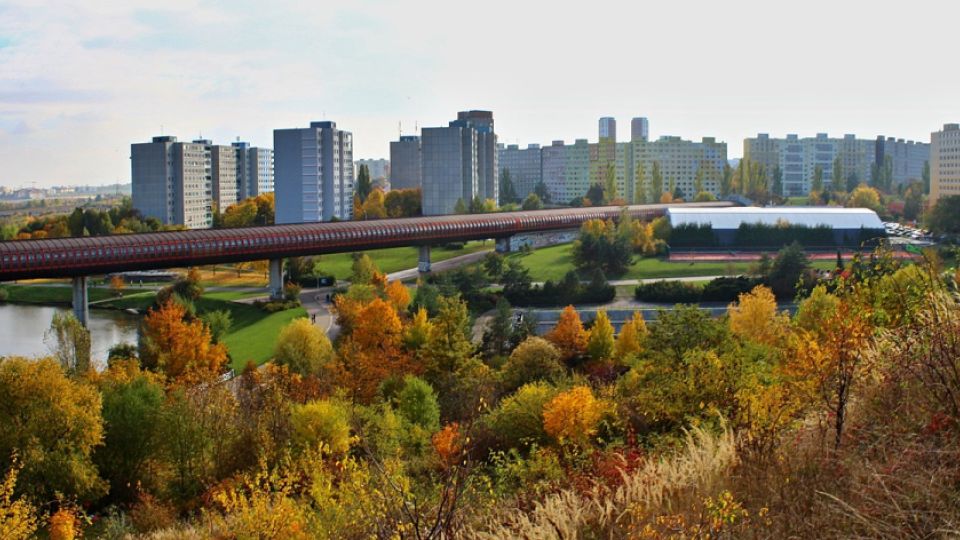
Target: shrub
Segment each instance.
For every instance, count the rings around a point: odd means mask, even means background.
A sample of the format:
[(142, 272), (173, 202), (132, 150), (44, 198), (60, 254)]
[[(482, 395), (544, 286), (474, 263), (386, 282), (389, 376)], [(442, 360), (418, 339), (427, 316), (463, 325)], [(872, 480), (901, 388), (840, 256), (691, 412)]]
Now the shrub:
[(595, 398), (590, 388), (585, 386), (577, 386), (556, 396), (544, 406), (543, 413), (544, 430), (550, 436), (561, 442), (575, 442), (586, 443), (596, 432), (598, 423), (603, 413), (603, 404)]
[(696, 303), (700, 301), (703, 288), (693, 283), (678, 281), (664, 281), (651, 282), (638, 285), (635, 291), (635, 296), (637, 300), (648, 302), (669, 303)]
[(497, 408), (490, 413), (485, 420), (486, 425), (494, 432), (504, 446), (524, 448), (532, 444), (545, 445), (549, 440), (543, 426), (543, 411), (546, 404), (557, 394), (558, 390), (550, 384), (543, 382), (536, 382), (523, 386), (515, 393), (503, 399)]
[(540, 380), (549, 381), (555, 381), (563, 375), (565, 370), (560, 361), (560, 351), (545, 339), (538, 337), (530, 337), (520, 344), (511, 354), (502, 371), (501, 377), (505, 391), (512, 391), (527, 383)]
[(740, 294), (749, 293), (755, 286), (763, 284), (763, 280), (752, 278), (745, 276), (738, 276), (736, 277), (719, 277), (712, 280), (703, 287), (700, 300), (706, 302), (729, 302), (737, 300)]
[(346, 406), (339, 402), (331, 400), (319, 400), (300, 405), (294, 405), (291, 410), (290, 420), (293, 432), (293, 442), (301, 448), (315, 448), (321, 444), (331, 452), (337, 454), (342, 454), (348, 451), (352, 443), (350, 432), (350, 413)]
[(0, 287), (0, 303), (2, 303), (6, 302), (9, 298), (9, 292), (6, 288), (2, 287)]
[(322, 330), (305, 318), (299, 318), (292, 321), (282, 329), (277, 339), (274, 355), (274, 360), (277, 364), (288, 366), (292, 372), (302, 375), (319, 374), (323, 368), (331, 361), (333, 354), (333, 349), (329, 340)]
[(404, 385), (396, 397), (398, 411), (403, 418), (412, 424), (417, 425), (429, 431), (434, 431), (439, 427), (440, 411), (436, 395), (430, 384), (418, 377), (408, 375), (404, 379)]

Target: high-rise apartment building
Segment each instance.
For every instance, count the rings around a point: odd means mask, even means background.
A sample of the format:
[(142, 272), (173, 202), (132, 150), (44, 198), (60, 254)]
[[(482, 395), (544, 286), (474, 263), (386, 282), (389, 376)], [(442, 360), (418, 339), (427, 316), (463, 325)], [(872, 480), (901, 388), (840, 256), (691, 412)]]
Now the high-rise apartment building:
[(399, 141), (390, 142), (390, 163), (391, 167), (389, 179), (391, 189), (415, 189), (421, 187), (422, 179), (422, 168), (421, 141), (419, 136), (408, 135), (410, 136), (400, 136)]
[(600, 141), (607, 139), (613, 142), (616, 142), (616, 120), (612, 117), (603, 117), (599, 119), (599, 137)]
[(647, 140), (649, 137), (649, 123), (647, 118), (643, 117), (636, 117), (631, 120), (631, 141), (636, 141)]
[(274, 144), (276, 223), (281, 224), (326, 221), (334, 219), (347, 220), (352, 218), (354, 188), (353, 154), (352, 133), (337, 128), (335, 121), (312, 122), (308, 128), (279, 129), (274, 131)]
[(217, 210), (220, 214), (229, 206), (238, 202), (239, 189), (237, 158), (237, 152), (232, 146), (218, 145), (213, 145), (211, 141), (193, 141), (197, 143), (207, 144), (211, 158), (211, 193)]
[(590, 185), (591, 157), (590, 145), (586, 139), (578, 139), (571, 145), (567, 145), (561, 140), (554, 140), (551, 145), (542, 148), (542, 170), (541, 174), (551, 200), (561, 204), (565, 204), (576, 198), (584, 197)]
[(236, 154), (238, 193), (239, 200), (256, 196), (274, 191), (274, 157), (272, 149), (266, 148), (253, 147), (247, 142), (234, 142), (232, 145)]
[(832, 138), (823, 132), (813, 137), (801, 138), (795, 134), (788, 134), (784, 139), (772, 138), (766, 133), (744, 140), (744, 158), (764, 166), (770, 178), (776, 166), (781, 169), (784, 195), (795, 196), (808, 194), (817, 168), (821, 169), (824, 186), (831, 186), (834, 182), (834, 162), (838, 161), (842, 178), (837, 179), (844, 188), (849, 184), (869, 182), (874, 168), (890, 167), (893, 172), (893, 184), (898, 185), (920, 177), (929, 153), (928, 145), (880, 137), (876, 140), (857, 139), (855, 135), (848, 134), (841, 138)]
[(930, 204), (934, 206), (940, 198), (949, 196), (960, 195), (960, 124), (945, 124), (942, 130), (931, 133), (930, 154), (930, 169), (931, 175), (930, 198)]
[(652, 192), (652, 186), (654, 163), (658, 164), (663, 180), (663, 192), (669, 191), (671, 186), (681, 191), (684, 198), (691, 200), (697, 195), (697, 174), (702, 170), (702, 189), (714, 195), (719, 195), (720, 182), (727, 159), (727, 143), (717, 141), (712, 137), (703, 137), (700, 142), (684, 140), (676, 136), (663, 136), (653, 141), (636, 141), (629, 144), (632, 155), (625, 163), (626, 168), (633, 173), (625, 178), (624, 192), (629, 196), (632, 192), (633, 201), (639, 200), (635, 192), (637, 171), (642, 164), (648, 201), (657, 203), (662, 194)]
[(212, 226), (213, 194), (210, 145), (203, 141), (199, 143), (178, 142), (174, 136), (158, 136), (148, 143), (135, 143), (131, 145), (132, 204), (146, 217), (153, 217), (168, 225), (181, 225), (189, 229), (202, 229)]
[(488, 111), (468, 111), (458, 113), (458, 120), (451, 121), (448, 127), (424, 128), (421, 133), (422, 206), (424, 215), (440, 215), (453, 213), (459, 199), (467, 206), (475, 198), (496, 200), (498, 196), (499, 169), (497, 163), (497, 143), (492, 113)]
[(509, 145), (505, 146), (501, 144), (498, 148), (498, 163), (501, 175), (508, 172), (516, 194), (521, 200), (534, 191), (537, 185), (542, 179), (542, 152), (539, 144), (530, 144), (525, 148), (521, 148), (517, 145)]

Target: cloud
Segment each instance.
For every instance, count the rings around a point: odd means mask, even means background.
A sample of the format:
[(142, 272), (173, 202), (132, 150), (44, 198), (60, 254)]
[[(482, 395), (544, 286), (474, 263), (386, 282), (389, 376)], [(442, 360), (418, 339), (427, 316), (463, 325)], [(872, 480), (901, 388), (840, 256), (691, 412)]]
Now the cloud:
[(0, 105), (22, 105), (43, 104), (86, 103), (101, 102), (109, 99), (109, 94), (104, 90), (86, 90), (67, 87), (64, 83), (45, 79), (29, 79), (25, 80), (0, 80)]

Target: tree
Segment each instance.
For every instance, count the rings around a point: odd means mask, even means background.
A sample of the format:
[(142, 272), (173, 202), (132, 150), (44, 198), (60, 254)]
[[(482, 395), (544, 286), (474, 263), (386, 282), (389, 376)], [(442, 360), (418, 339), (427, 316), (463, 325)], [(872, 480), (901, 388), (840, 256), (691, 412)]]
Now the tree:
[(368, 284), (372, 282), (375, 275), (379, 273), (379, 269), (372, 259), (365, 253), (354, 254), (353, 258), (351, 279), (351, 283), (356, 284)]
[(923, 182), (910, 182), (904, 194), (904, 202), (903, 217), (909, 220), (914, 220), (918, 219), (922, 210), (924, 187)]
[(202, 314), (200, 318), (210, 331), (211, 337), (214, 343), (220, 343), (225, 336), (229, 331), (232, 325), (232, 316), (229, 310), (220, 310), (212, 311)]
[(727, 196), (732, 192), (733, 186), (733, 170), (727, 162), (724, 165), (720, 186), (720, 194), (723, 198)]
[(833, 165), (831, 187), (832, 191), (839, 191), (845, 188), (843, 181), (843, 166), (839, 156), (834, 158)]
[(490, 356), (497, 357), (507, 354), (511, 348), (511, 340), (513, 333), (513, 314), (510, 304), (505, 297), (500, 297), (496, 305), (496, 314), (491, 318), (483, 337), (483, 348)]
[(494, 252), (490, 252), (483, 258), (483, 267), (489, 279), (495, 281), (500, 279), (504, 271), (504, 257), (498, 253)]
[(437, 431), (440, 424), (440, 410), (436, 394), (430, 384), (419, 377), (408, 375), (403, 378), (403, 386), (397, 395), (396, 400), (397, 409), (401, 417), (411, 424), (418, 426), (429, 432)]
[(783, 190), (783, 172), (779, 165), (775, 165), (772, 174), (773, 178), (771, 190), (772, 194), (776, 197), (781, 197), (784, 195)]
[(120, 361), (105, 372), (99, 383), (103, 403), (102, 412), (105, 433), (102, 445), (97, 447), (92, 459), (110, 487), (110, 500), (116, 503), (131, 503), (135, 501), (140, 490), (149, 490), (154, 486), (148, 470), (148, 462), (159, 454), (160, 443), (157, 425), (164, 400), (164, 389), (155, 376), (143, 371), (132, 361)]
[(367, 199), (368, 195), (372, 192), (373, 188), (372, 183), (367, 165), (361, 164), (359, 168), (356, 185), (355, 193), (359, 198), (361, 203), (364, 203)]
[(931, 230), (938, 234), (948, 234), (953, 235), (960, 234), (960, 195), (951, 195), (939, 199), (930, 211), (928, 218), (928, 223)]
[(101, 413), (101, 398), (97, 390), (85, 382), (69, 379), (54, 359), (31, 359), (8, 357), (0, 360), (0, 470), (9, 471), (14, 465), (15, 451), (22, 465), (19, 491), (38, 501), (53, 501), (57, 494), (86, 501), (95, 500), (106, 491), (105, 483), (100, 478), (91, 457), (94, 448), (102, 442), (103, 432)]
[(881, 171), (881, 189), (888, 193), (892, 190), (893, 182), (893, 158), (890, 154), (884, 156), (883, 165)]
[(125, 287), (126, 283), (121, 275), (116, 274), (110, 277), (110, 287), (113, 292), (115, 296), (121, 296)]
[(466, 303), (458, 297), (439, 297), (438, 302), (438, 313), (433, 319), (425, 349), (426, 362), (425, 373), (427, 380), (434, 384), (439, 390), (444, 388), (436, 383), (456, 371), (463, 363), (473, 356), (473, 345), (470, 339), (470, 331), (469, 316)]
[(859, 176), (856, 171), (852, 171), (847, 177), (846, 182), (846, 190), (849, 194), (854, 191), (860, 183)]
[(345, 386), (350, 389), (355, 399), (362, 402), (370, 402), (376, 395), (380, 384), (387, 377), (409, 373), (412, 369), (409, 356), (403, 346), (404, 335), (401, 321), (393, 306), (387, 302), (378, 297), (359, 308), (349, 333), (343, 339), (338, 349), (339, 355), (339, 366)]
[(698, 194), (705, 191), (704, 186), (705, 169), (706, 163), (702, 161), (698, 166), (695, 176), (694, 185), (694, 193)]
[(545, 183), (542, 179), (538, 181), (534, 188), (534, 193), (540, 198), (542, 202), (546, 203), (550, 203), (551, 199), (549, 191)]
[(499, 193), (499, 201), (500, 205), (504, 205), (515, 202), (519, 199), (519, 197), (516, 192), (514, 184), (511, 177), (509, 169), (505, 168), (501, 169)]
[(306, 318), (297, 318), (292, 321), (281, 330), (278, 336), (274, 351), (273, 361), (279, 365), (287, 366), (292, 372), (302, 375), (319, 375), (325, 367), (329, 365), (333, 356), (333, 349), (329, 340), (323, 331)]
[(561, 360), (568, 361), (583, 354), (586, 350), (588, 337), (578, 313), (572, 305), (568, 305), (562, 312), (557, 324), (545, 337), (557, 347), (561, 353)]
[(602, 206), (606, 204), (607, 200), (603, 186), (598, 183), (594, 183), (589, 187), (584, 199), (590, 200), (590, 206)]
[(385, 196), (383, 190), (379, 188), (374, 188), (367, 196), (364, 200), (361, 210), (362, 214), (362, 218), (355, 215), (354, 219), (382, 219), (387, 217), (387, 212), (385, 206)]
[(485, 420), (486, 424), (499, 440), (512, 447), (523, 447), (533, 444), (543, 445), (549, 441), (544, 429), (543, 412), (546, 405), (557, 395), (558, 391), (551, 385), (545, 382), (537, 382), (524, 385), (514, 393), (504, 398)]
[(585, 386), (577, 386), (567, 391), (560, 393), (544, 406), (543, 413), (544, 430), (550, 436), (562, 443), (570, 442), (584, 444), (596, 433), (598, 424), (603, 412), (604, 404), (595, 398), (590, 388)]
[(767, 286), (758, 285), (749, 293), (740, 294), (737, 302), (729, 305), (727, 311), (730, 328), (732, 333), (746, 340), (761, 344), (772, 346), (778, 344), (786, 335), (785, 331), (788, 325), (788, 319), (783, 315), (778, 313), (776, 300), (771, 290)]
[(643, 344), (647, 338), (648, 332), (644, 317), (639, 311), (635, 311), (631, 319), (622, 326), (615, 343), (614, 352), (616, 358), (622, 361), (631, 356), (637, 356), (643, 349)]
[(523, 210), (537, 210), (542, 209), (543, 205), (539, 197), (534, 193), (530, 193), (523, 201), (522, 206), (521, 206)]
[(851, 194), (845, 206), (855, 208), (867, 208), (878, 212), (881, 208), (880, 196), (876, 189), (869, 187), (864, 184), (856, 188)]
[(52, 342), (53, 355), (59, 362), (65, 372), (72, 375), (79, 375), (87, 372), (91, 367), (90, 359), (91, 355), (91, 338), (89, 330), (81, 324), (71, 312), (54, 312), (50, 328), (46, 333), (45, 339)]
[(816, 165), (814, 169), (810, 190), (811, 192), (822, 193), (824, 188), (823, 177), (823, 170), (820, 165)]
[(651, 200), (655, 201), (659, 201), (664, 191), (664, 181), (661, 169), (660, 161), (654, 161), (652, 166), (651, 179), (651, 185), (650, 189), (651, 193)]
[(469, 209), (469, 213), (473, 214), (477, 214), (484, 213), (485, 207), (485, 203), (483, 199), (479, 196), (475, 196), (470, 200)]
[(925, 161), (922, 171), (923, 193), (928, 195), (930, 192), (930, 166), (929, 161)]
[(177, 381), (195, 382), (214, 379), (220, 375), (227, 361), (227, 352), (224, 344), (212, 343), (210, 331), (200, 319), (185, 320), (186, 311), (183, 306), (169, 299), (159, 307), (150, 309), (144, 318), (141, 329), (140, 354), (141, 362), (146, 368), (164, 373), (170, 380)]
[(407, 189), (391, 190), (386, 194), (384, 205), (388, 216), (392, 218), (407, 217), (414, 217), (422, 215), (421, 202), (421, 191), (418, 187), (414, 189)]
[(619, 197), (616, 180), (615, 169), (613, 163), (608, 163), (605, 168), (604, 173), (604, 191), (607, 201), (612, 201), (618, 199)]
[(648, 200), (646, 174), (644, 163), (641, 161), (636, 165), (635, 178), (634, 193), (633, 204), (646, 204)]
[(600, 309), (597, 313), (588, 335), (586, 350), (591, 359), (596, 360), (608, 360), (613, 356), (614, 348), (614, 330), (605, 310)]
[(325, 399), (291, 406), (290, 421), (292, 432), (292, 440), (295, 445), (303, 449), (315, 449), (321, 445), (328, 451), (336, 455), (342, 455), (348, 452), (353, 441), (350, 432), (350, 412), (346, 405), (336, 400)]
[(14, 459), (11, 465), (0, 483), (0, 537), (12, 540), (27, 540), (33, 538), (39, 523), (37, 508), (25, 497), (15, 497), (16, 483), (22, 465)]
[(454, 209), (454, 214), (467, 214), (468, 210), (467, 206), (462, 197), (458, 199), (455, 204)]
[(792, 295), (800, 278), (810, 265), (808, 257), (799, 243), (795, 242), (779, 251), (773, 262), (769, 278), (769, 282), (776, 296), (783, 298)]
[(551, 343), (541, 337), (530, 337), (521, 343), (517, 347), (511, 354), (502, 371), (501, 376), (504, 391), (510, 392), (528, 383), (542, 380), (552, 382), (559, 380), (565, 373), (564, 367), (560, 362), (560, 351)]
[(631, 235), (624, 232), (629, 230), (629, 223), (618, 227), (610, 220), (605, 221), (597, 219), (584, 222), (581, 227), (579, 236), (573, 246), (573, 260), (579, 270), (584, 271), (602, 270), (606, 275), (618, 275), (625, 272), (630, 263), (633, 247)]

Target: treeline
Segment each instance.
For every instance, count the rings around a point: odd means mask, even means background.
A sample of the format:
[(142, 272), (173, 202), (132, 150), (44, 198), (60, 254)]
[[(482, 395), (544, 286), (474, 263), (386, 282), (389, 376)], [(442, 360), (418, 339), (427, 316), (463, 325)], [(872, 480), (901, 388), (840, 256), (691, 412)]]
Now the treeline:
[(144, 218), (140, 212), (132, 206), (132, 198), (124, 197), (119, 206), (106, 210), (76, 207), (72, 213), (65, 215), (54, 215), (31, 219), (14, 232), (11, 228), (4, 228), (5, 239), (32, 239), (76, 237), (148, 232), (165, 229), (160, 221), (154, 218)]

